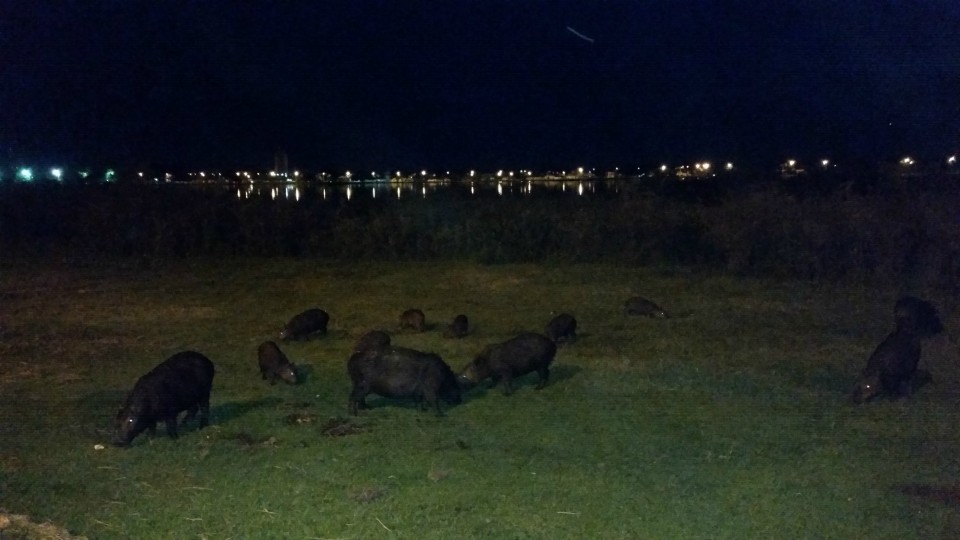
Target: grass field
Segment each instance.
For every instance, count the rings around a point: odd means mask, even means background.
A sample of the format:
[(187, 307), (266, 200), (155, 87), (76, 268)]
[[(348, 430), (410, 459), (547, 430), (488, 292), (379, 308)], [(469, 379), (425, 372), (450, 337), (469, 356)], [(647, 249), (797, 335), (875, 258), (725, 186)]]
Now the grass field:
[[(892, 303), (901, 291), (869, 284), (832, 285), (754, 280), (598, 265), (326, 264), (309, 260), (227, 260), (169, 264), (144, 270), (112, 265), (73, 268), (63, 263), (6, 261), (0, 272), (0, 508), (97, 538), (960, 538), (960, 372), (956, 305), (926, 292), (941, 309), (948, 333), (926, 343), (921, 364), (934, 378), (910, 399), (851, 406), (846, 396), (867, 357), (892, 326)], [(549, 386), (537, 392), (531, 375), (512, 396), (480, 387), (441, 418), (403, 402), (368, 397), (373, 409), (348, 418), (346, 360), (355, 338), (370, 328), (390, 329), (395, 344), (439, 353), (457, 371), (485, 345), (527, 330), (541, 331), (553, 312), (568, 311), (578, 317), (580, 341), (559, 349)], [(212, 426), (199, 432), (187, 422), (178, 441), (142, 434), (128, 450), (109, 446), (113, 417), (137, 377), (176, 351), (201, 350), (218, 366), (212, 394)], [(318, 306), (332, 314), (327, 338), (280, 346), (307, 375), (304, 384), (271, 386), (259, 378), (254, 351), (294, 313)], [(635, 293), (654, 299), (680, 316), (666, 320), (626, 318), (621, 303)], [(426, 333), (394, 332), (401, 310), (420, 307), (434, 327)], [(441, 338), (442, 326), (460, 312), (468, 314), (474, 332), (460, 341)]]

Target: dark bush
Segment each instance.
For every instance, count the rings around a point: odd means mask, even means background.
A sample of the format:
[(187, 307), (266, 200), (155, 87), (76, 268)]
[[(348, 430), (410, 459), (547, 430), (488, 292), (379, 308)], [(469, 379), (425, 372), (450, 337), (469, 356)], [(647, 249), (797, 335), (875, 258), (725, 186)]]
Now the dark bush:
[(955, 190), (926, 188), (887, 182), (866, 190), (817, 188), (805, 190), (770, 183), (765, 189), (686, 188), (641, 189), (628, 185), (620, 193), (599, 190), (587, 197), (543, 189), (536, 196), (444, 189), (422, 196), (359, 198), (348, 201), (332, 187), (321, 197), (319, 188), (303, 186), (300, 200), (272, 199), (269, 188), (242, 198), (234, 188), (180, 185), (0, 183), (0, 248), (5, 254), (39, 256), (174, 258), (201, 256), (286, 256), (336, 259), (418, 260), (451, 259), (493, 263), (558, 261), (666, 266), (677, 265), (730, 271), (736, 274), (835, 279), (853, 275), (918, 280), (930, 285), (950, 285), (960, 273), (959, 197)]

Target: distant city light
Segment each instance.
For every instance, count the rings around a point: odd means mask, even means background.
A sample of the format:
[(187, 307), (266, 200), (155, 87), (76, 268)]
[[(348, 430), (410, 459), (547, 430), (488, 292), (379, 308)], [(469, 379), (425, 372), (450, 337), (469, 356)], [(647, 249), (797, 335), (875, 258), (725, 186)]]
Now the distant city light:
[(399, 171), (395, 171), (397, 172), (395, 173), (398, 178), (401, 177), (401, 171), (397, 170)]
[(277, 175), (276, 171), (270, 171), (269, 174), (270, 177), (276, 177)]
[(475, 176), (475, 170), (470, 170), (469, 174), (471, 178)]
[(86, 179), (89, 175), (89, 171), (83, 170), (84, 171), (79, 171), (79, 174), (81, 178)]
[(668, 168), (666, 164), (664, 164), (660, 166), (660, 171), (662, 172), (666, 172), (667, 168)]
[(19, 169), (17, 175), (20, 178), (25, 181), (32, 181), (33, 177), (33, 172), (31, 168), (25, 167)]
[(503, 170), (498, 170), (496, 174), (497, 177), (502, 177), (503, 173)]
[(822, 161), (821, 159), (821, 164), (823, 167), (827, 167), (829, 165), (830, 161), (827, 159), (823, 159)]
[(425, 170), (421, 170), (421, 176), (425, 177), (427, 175), (427, 171)]
[(62, 179), (63, 174), (63, 170), (60, 168), (53, 168), (50, 170), (50, 174), (58, 181)]
[(144, 175), (144, 173), (142, 172), (138, 172), (138, 175), (141, 179)]
[(732, 170), (733, 168), (733, 163), (731, 162), (727, 162), (725, 166), (725, 169), (728, 170)]
[(110, 182), (114, 181), (116, 176), (115, 170), (111, 169), (107, 169), (104, 177), (105, 181)]
[(787, 165), (792, 168), (793, 166), (794, 168), (796, 164), (796, 160), (792, 159), (791, 159), (787, 161)]
[(902, 165), (907, 166), (913, 165), (916, 162), (910, 157), (908, 156), (903, 158), (900, 162)]
[[(348, 169), (345, 173), (345, 177), (348, 179), (351, 178), (352, 174)], [(349, 200), (349, 195), (348, 198)]]
[(956, 163), (957, 159), (958, 158), (954, 155), (955, 156), (951, 156), (947, 159), (947, 163), (952, 165), (952, 164)]

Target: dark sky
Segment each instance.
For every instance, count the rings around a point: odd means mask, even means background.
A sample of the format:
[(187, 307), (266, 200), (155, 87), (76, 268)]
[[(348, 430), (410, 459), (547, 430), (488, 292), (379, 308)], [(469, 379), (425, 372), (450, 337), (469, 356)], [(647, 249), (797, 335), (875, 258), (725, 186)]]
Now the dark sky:
[(0, 161), (200, 167), (269, 167), (278, 147), (287, 150), (292, 166), (306, 168), (515, 168), (632, 166), (703, 159), (773, 164), (786, 157), (895, 159), (905, 153), (938, 159), (960, 149), (960, 4), (957, 0), (901, 1), (573, 1), (312, 1), (308, 2), (0, 0)]

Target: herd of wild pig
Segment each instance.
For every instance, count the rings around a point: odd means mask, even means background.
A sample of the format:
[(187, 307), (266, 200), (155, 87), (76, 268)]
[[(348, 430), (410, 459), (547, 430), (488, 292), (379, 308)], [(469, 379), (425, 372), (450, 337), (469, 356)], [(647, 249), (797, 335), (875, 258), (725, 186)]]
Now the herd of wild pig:
[[(390, 398), (412, 399), (422, 408), (432, 407), (441, 415), (441, 400), (453, 406), (462, 402), (462, 393), (488, 380), (495, 386), (501, 383), (505, 394), (512, 394), (514, 379), (535, 372), (540, 376), (535, 389), (542, 389), (547, 383), (558, 345), (576, 341), (577, 320), (569, 313), (560, 313), (547, 322), (543, 333), (525, 332), (503, 342), (488, 345), (456, 375), (440, 355), (392, 345), (390, 334), (380, 330), (369, 331), (357, 339), (346, 366), (352, 385), (347, 408), (352, 415), (366, 407), (365, 398), (371, 393)], [(155, 434), (157, 422), (164, 421), (168, 436), (176, 439), (178, 415), (186, 410), (185, 422), (200, 413), (199, 428), (209, 424), (209, 402), (215, 368), (208, 358), (194, 350), (175, 354), (138, 379), (116, 417), (114, 444), (127, 447), (143, 430)], [(909, 395), (922, 373), (917, 369), (921, 354), (921, 341), (940, 333), (944, 330), (936, 309), (930, 302), (911, 296), (904, 296), (894, 306), (894, 330), (874, 349), (851, 394), (852, 402), (861, 403), (882, 394), (897, 397)], [(257, 361), (262, 378), (273, 384), (280, 380), (292, 385), (300, 382), (297, 370), (274, 341), (266, 341), (257, 348)], [(283, 327), (279, 335), (281, 341), (302, 340), (325, 336), (330, 318), (326, 311), (314, 307), (292, 317)], [(667, 311), (646, 298), (635, 296), (624, 302), (624, 314), (669, 319)], [(424, 312), (418, 309), (408, 309), (400, 315), (399, 329), (424, 332), (427, 328)], [(470, 332), (467, 316), (459, 313), (443, 331), (444, 338), (462, 338)]]

